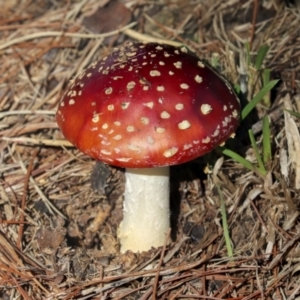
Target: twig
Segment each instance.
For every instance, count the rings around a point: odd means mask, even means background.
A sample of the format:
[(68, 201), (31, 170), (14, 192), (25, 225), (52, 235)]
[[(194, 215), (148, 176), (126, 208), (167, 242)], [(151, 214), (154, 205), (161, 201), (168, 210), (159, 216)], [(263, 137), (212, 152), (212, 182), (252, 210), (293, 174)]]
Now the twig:
[(22, 199), (21, 204), (20, 221), (20, 225), (18, 231), (18, 238), (16, 243), (19, 250), (20, 249), (21, 251), (23, 233), (24, 229), (24, 216), (25, 206), (29, 181), (30, 176), (33, 168), (33, 164), (35, 159), (38, 152), (38, 149), (34, 149), (36, 150), (34, 151), (32, 157), (28, 166), (26, 174), (24, 179), (24, 183)]
[(1, 137), (0, 140), (11, 142), (20, 143), (20, 144), (39, 145), (50, 146), (59, 147), (63, 146), (64, 147), (74, 147), (71, 143), (65, 140), (57, 140), (41, 139), (22, 137)]
[(153, 289), (152, 300), (156, 300), (157, 290), (158, 285), (159, 277), (160, 272), (164, 258), (164, 256), (167, 244), (168, 244), (169, 237), (171, 232), (171, 230), (170, 228), (166, 236), (165, 242), (162, 249), (160, 259), (157, 268), (157, 273), (155, 277), (155, 279), (153, 285)]
[(115, 35), (125, 31), (130, 28), (135, 26), (137, 22), (133, 22), (128, 25), (127, 25), (120, 29), (105, 33), (101, 34), (93, 34), (87, 33), (89, 34), (81, 33), (72, 33), (60, 31), (54, 31), (38, 32), (26, 35), (12, 40), (1, 45), (0, 46), (0, 51), (17, 44), (34, 39), (38, 38), (55, 37), (60, 37), (64, 36), (69, 37), (75, 37), (79, 38), (94, 39), (103, 38)]
[[(30, 181), (33, 185), (36, 191), (44, 202), (50, 213), (51, 212), (53, 215), (53, 211), (55, 212), (63, 218), (65, 219), (66, 217), (53, 205), (43, 193), (36, 183), (34, 179), (30, 176), (29, 179)], [(18, 153), (19, 158), (19, 162), (21, 167), (25, 174), (26, 174), (27, 171), (25, 166), (21, 159), (21, 158)]]
[(258, 0), (254, 0), (253, 7), (252, 21), (252, 25), (250, 39), (249, 46), (251, 51), (253, 43), (255, 35), (256, 22), (257, 18), (258, 10)]
[(157, 38), (144, 34), (138, 32), (131, 29), (127, 29), (122, 32), (125, 34), (132, 38), (133, 38), (139, 41), (146, 42), (153, 42), (162, 43), (175, 46), (178, 47), (182, 45), (182, 43), (176, 42), (174, 41), (161, 39)]

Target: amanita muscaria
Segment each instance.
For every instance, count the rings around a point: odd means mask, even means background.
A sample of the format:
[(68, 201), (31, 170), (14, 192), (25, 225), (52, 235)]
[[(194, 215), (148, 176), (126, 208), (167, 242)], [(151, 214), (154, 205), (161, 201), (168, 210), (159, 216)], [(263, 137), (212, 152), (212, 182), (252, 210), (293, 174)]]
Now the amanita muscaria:
[(64, 95), (59, 105), (56, 117), (58, 125), (66, 138), (83, 152), (99, 161), (116, 166), (126, 168), (125, 175), (126, 180), (124, 200), (123, 219), (119, 229), (119, 236), (122, 252), (129, 250), (137, 252), (163, 245), (170, 226), (169, 213), (169, 166), (186, 162), (207, 153), (230, 137), (235, 131), (239, 123), (240, 105), (237, 97), (229, 84), (210, 67), (183, 46), (178, 48), (168, 45), (153, 43), (129, 43), (115, 49), (111, 54), (92, 64), (75, 79)]

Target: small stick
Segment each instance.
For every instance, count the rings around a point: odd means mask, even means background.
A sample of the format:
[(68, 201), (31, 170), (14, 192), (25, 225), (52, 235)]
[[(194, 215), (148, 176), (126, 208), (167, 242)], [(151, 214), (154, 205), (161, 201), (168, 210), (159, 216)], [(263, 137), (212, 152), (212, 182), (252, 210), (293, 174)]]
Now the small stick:
[(101, 34), (97, 34), (73, 33), (60, 31), (56, 31), (38, 32), (19, 37), (0, 45), (0, 50), (3, 50), (16, 44), (19, 44), (26, 41), (38, 38), (53, 37), (60, 37), (64, 36), (68, 37), (87, 38), (92, 39), (103, 38), (115, 35), (128, 29), (136, 25), (136, 22), (133, 22), (128, 25), (123, 27), (123, 28), (109, 32)]
[(163, 247), (162, 250), (158, 266), (157, 267), (157, 271), (154, 282), (153, 287), (153, 289), (152, 300), (156, 300), (157, 288), (160, 274), (161, 268), (163, 261), (164, 256), (167, 244), (168, 244), (168, 240), (171, 232), (171, 229), (169, 229), (168, 233), (167, 233), (165, 242)]
[(253, 14), (252, 17), (252, 26), (250, 40), (250, 49), (252, 49), (252, 47), (255, 35), (256, 22), (257, 18), (258, 10), (258, 0), (254, 0)]
[(30, 177), (33, 167), (34, 161), (38, 152), (38, 149), (35, 149), (27, 169), (26, 175), (25, 175), (23, 192), (21, 205), (20, 224), (18, 231), (18, 235), (17, 244), (18, 249), (23, 250), (21, 249), (22, 245), (22, 240), (24, 228), (24, 214), (25, 206), (27, 195), (28, 186)]

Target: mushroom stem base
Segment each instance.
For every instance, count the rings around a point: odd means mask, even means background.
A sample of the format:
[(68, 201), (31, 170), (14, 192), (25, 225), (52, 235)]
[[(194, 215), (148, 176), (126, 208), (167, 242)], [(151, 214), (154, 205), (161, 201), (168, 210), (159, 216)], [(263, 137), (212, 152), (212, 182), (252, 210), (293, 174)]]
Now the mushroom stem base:
[(170, 226), (169, 193), (169, 167), (160, 167), (160, 168), (126, 169), (125, 176), (126, 180), (125, 187), (123, 213), (123, 220), (120, 225), (119, 232), (119, 237), (121, 245), (122, 254), (128, 250), (135, 252), (147, 251), (153, 247), (163, 246), (166, 240), (166, 234), (168, 233)]

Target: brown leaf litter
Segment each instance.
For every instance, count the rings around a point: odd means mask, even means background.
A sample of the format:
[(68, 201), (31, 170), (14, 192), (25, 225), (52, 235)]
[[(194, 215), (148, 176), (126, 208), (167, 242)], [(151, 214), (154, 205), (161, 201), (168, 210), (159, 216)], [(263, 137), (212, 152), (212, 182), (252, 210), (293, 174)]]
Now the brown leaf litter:
[[(299, 260), (300, 256), (299, 197), (300, 174), (299, 151), (300, 143), (299, 120), (282, 109), (300, 111), (300, 71), (299, 6), (296, 1), (221, 1), (196, 0), (152, 1), (105, 0), (99, 1), (5, 1), (0, 10), (0, 282), (0, 299), (299, 299), (300, 293)], [(90, 180), (94, 162), (66, 142), (57, 127), (54, 116), (57, 104), (69, 82), (93, 61), (106, 55), (116, 46), (128, 40), (135, 41), (160, 41), (174, 45), (184, 44), (211, 63), (215, 63), (219, 71), (233, 83), (242, 85), (248, 93), (247, 101), (262, 87), (261, 75), (250, 68), (245, 59), (245, 42), (250, 42), (252, 55), (256, 54), (261, 45), (266, 44), (270, 47), (264, 66), (272, 70), (271, 76), (282, 80), (270, 96), (271, 106), (258, 105), (254, 116), (241, 125), (232, 147), (251, 162), (256, 160), (247, 137), (246, 127), (253, 127), (258, 145), (262, 142), (261, 118), (268, 113), (271, 120), (273, 156), (266, 179), (227, 158), (220, 162), (213, 155), (206, 160), (217, 164), (208, 168), (214, 172), (206, 174), (202, 170), (208, 165), (203, 158), (172, 168), (171, 182), (172, 220), (171, 245), (139, 254), (130, 253), (120, 254), (118, 241), (116, 237), (118, 225), (122, 219), (123, 170), (101, 165), (94, 175), (103, 177), (99, 183)], [(234, 257), (229, 257), (225, 245), (216, 183), (220, 184), (225, 202)], [(244, 81), (250, 74), (253, 80)]]

